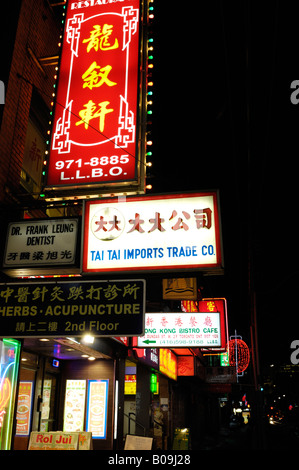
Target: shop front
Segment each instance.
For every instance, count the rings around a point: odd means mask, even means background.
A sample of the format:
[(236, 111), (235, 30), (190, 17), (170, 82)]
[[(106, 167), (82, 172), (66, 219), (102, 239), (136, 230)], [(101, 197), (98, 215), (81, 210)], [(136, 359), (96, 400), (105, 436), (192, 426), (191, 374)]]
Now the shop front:
[[(177, 357), (170, 349), (156, 348), (133, 348), (128, 350), (128, 358), (125, 364), (124, 415), (124, 423), (123, 432), (124, 436), (128, 435), (147, 436), (153, 438), (153, 449), (162, 450), (171, 449), (172, 437), (172, 426), (171, 403), (170, 397), (172, 384), (176, 382), (177, 378)], [(137, 344), (137, 339), (133, 338), (133, 344)]]
[(122, 442), (122, 427), (119, 432), (116, 410), (122, 407), (122, 387), (117, 386), (125, 381), (119, 366), (126, 354), (126, 346), (114, 340), (96, 339), (91, 348), (75, 338), (71, 339), (28, 338), (22, 341), (4, 339), (0, 341), (1, 351), (1, 427), (1, 450), (25, 450), (29, 448), (30, 438), (36, 432), (39, 445), (45, 440), (45, 445), (38, 448), (48, 448), (53, 443), (50, 434), (56, 432), (64, 433), (59, 441), (64, 439), (66, 444), (71, 434), (85, 434), (91, 437), (89, 449), (108, 450), (118, 447), (117, 438)]
[[(3, 438), (1, 442), (1, 449), (25, 450), (29, 448), (47, 449), (56, 448), (52, 433), (59, 433), (59, 443), (63, 438), (67, 444), (70, 435), (76, 433), (80, 434), (91, 433), (91, 450), (123, 450), (126, 436), (140, 436), (153, 438), (153, 449), (171, 450), (173, 432), (171, 406), (172, 385), (177, 381), (177, 357), (172, 351), (165, 349), (130, 349), (125, 339), (116, 338), (112, 339), (94, 338), (93, 344), (84, 344), (83, 337), (79, 338), (26, 338), (22, 340), (1, 340), (5, 347), (7, 361), (6, 370), (12, 370), (14, 364), (14, 380), (10, 377), (11, 404), (10, 408), (2, 401), (4, 407), (2, 433), (7, 436), (5, 443)], [(7, 390), (2, 384), (2, 398)], [(33, 446), (31, 442), (34, 434), (37, 440)]]
[[(0, 414), (1, 418), (1, 449), (27, 449), (31, 432), (48, 433), (56, 431), (70, 433), (91, 432), (93, 449), (112, 449), (118, 446), (122, 447), (122, 410), (124, 382), (124, 359), (127, 353), (127, 347), (123, 338), (127, 334), (141, 334), (143, 327), (144, 281), (74, 281), (60, 282), (20, 283), (1, 284), (0, 288), (2, 301), (1, 313), (5, 323), (1, 332), (5, 337), (1, 340), (1, 388)], [(113, 332), (124, 333), (121, 338)], [(45, 436), (52, 442), (52, 437)], [(40, 445), (42, 438), (38, 437)]]
[(174, 428), (173, 409), (175, 401), (174, 392), (177, 387), (177, 357), (171, 350), (159, 348), (151, 349), (128, 348), (126, 340), (95, 338), (93, 344), (85, 344), (82, 338), (73, 338), (26, 338), (22, 340), (1, 340), (5, 350), (6, 363), (2, 360), (2, 370), (11, 371), (9, 377), (11, 404), (3, 401), (7, 389), (3, 385), (9, 381), (2, 378), (2, 416), (2, 436), (7, 435), (1, 442), (1, 449), (25, 450), (34, 447), (30, 446), (32, 435), (37, 434), (36, 448), (48, 449), (54, 442), (50, 433), (64, 433), (59, 442), (74, 433), (91, 433), (91, 450), (123, 450), (126, 436), (140, 436), (153, 438), (153, 449), (167, 450), (172, 448)]

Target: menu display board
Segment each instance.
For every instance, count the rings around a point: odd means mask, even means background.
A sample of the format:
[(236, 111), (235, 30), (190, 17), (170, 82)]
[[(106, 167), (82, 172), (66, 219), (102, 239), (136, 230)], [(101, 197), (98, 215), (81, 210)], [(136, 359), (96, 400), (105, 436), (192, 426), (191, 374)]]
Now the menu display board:
[(48, 421), (50, 417), (50, 410), (51, 394), (52, 380), (50, 379), (45, 379), (43, 383), (43, 400), (42, 404), (41, 423), (41, 430), (44, 432), (48, 431)]
[(32, 409), (33, 385), (33, 381), (20, 381), (19, 387), (16, 418), (17, 422), (16, 427), (16, 435), (23, 436), (28, 436), (30, 433), (31, 413)]
[(126, 438), (124, 450), (151, 450), (152, 448), (153, 438), (136, 436), (134, 435), (127, 435)]
[(89, 380), (88, 385), (87, 411), (86, 422), (86, 431), (92, 432), (92, 437), (96, 439), (106, 439), (107, 435), (107, 425), (108, 403), (108, 395), (109, 379), (105, 380)]
[(66, 388), (64, 410), (64, 417), (63, 432), (72, 432), (83, 431), (84, 425), (85, 396), (86, 396), (86, 380), (66, 380)]

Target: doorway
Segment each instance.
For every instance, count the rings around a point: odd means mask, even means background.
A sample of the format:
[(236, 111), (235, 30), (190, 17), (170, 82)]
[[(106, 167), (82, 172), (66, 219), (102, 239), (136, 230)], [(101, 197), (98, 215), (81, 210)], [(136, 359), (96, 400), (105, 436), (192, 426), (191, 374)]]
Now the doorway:
[(59, 382), (57, 374), (54, 374), (46, 370), (45, 371), (42, 383), (41, 403), (40, 412), (40, 420), (39, 424), (38, 431), (44, 432), (57, 431), (58, 411), (58, 403), (59, 398), (58, 393), (59, 387), (58, 382)]

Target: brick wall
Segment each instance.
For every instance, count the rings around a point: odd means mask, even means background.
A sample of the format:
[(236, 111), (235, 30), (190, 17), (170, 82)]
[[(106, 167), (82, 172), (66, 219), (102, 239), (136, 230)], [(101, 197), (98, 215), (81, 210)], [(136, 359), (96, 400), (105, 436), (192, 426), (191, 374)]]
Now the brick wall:
[(22, 195), (25, 191), (20, 185), (20, 176), (24, 151), (25, 140), (33, 86), (37, 88), (42, 98), (49, 107), (52, 100), (55, 66), (40, 67), (36, 59), (43, 57), (59, 55), (58, 43), (62, 25), (59, 17), (53, 11), (45, 0), (23, 0), (21, 7), (11, 63), (9, 79), (6, 89), (6, 96), (0, 135), (0, 203), (14, 203), (22, 199)]

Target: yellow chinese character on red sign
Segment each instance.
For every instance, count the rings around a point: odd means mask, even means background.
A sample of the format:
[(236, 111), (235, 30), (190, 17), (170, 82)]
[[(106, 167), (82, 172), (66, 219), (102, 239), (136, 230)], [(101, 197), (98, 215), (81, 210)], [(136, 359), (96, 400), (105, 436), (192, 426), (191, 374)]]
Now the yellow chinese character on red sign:
[(119, 47), (118, 39), (116, 37), (114, 41), (110, 42), (110, 37), (113, 31), (113, 25), (105, 24), (103, 26), (99, 25), (94, 25), (89, 38), (83, 40), (83, 43), (88, 43), (87, 48), (87, 52), (94, 48), (97, 52), (100, 48), (100, 50), (105, 51), (115, 49)]
[(99, 87), (105, 84), (110, 87), (118, 84), (112, 81), (107, 77), (110, 72), (113, 66), (107, 65), (104, 67), (98, 66), (96, 61), (94, 61), (82, 76), (83, 82), (84, 80), (83, 88), (87, 87), (91, 89), (95, 87)]
[(216, 306), (214, 302), (212, 301), (208, 301), (207, 304), (207, 309), (211, 312), (217, 311), (216, 308)]
[(91, 100), (89, 100), (88, 103), (84, 104), (85, 109), (79, 111), (79, 115), (81, 120), (76, 122), (76, 126), (84, 123), (84, 126), (86, 130), (89, 128), (89, 124), (92, 119), (99, 118), (99, 128), (100, 132), (104, 132), (105, 122), (105, 115), (114, 111), (111, 107), (110, 109), (107, 108), (110, 103), (109, 101), (104, 101), (98, 104), (99, 108), (98, 109), (95, 103)]

